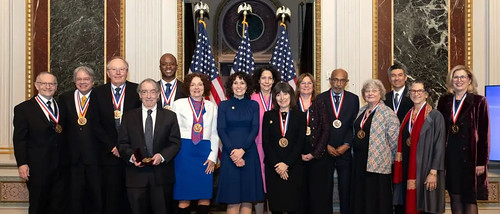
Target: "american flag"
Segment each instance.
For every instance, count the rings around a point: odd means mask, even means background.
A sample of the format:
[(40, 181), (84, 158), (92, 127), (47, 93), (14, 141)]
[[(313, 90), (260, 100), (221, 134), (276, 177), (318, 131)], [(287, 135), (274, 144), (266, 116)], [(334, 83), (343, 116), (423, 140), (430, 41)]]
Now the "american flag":
[(188, 73), (195, 72), (204, 73), (210, 77), (211, 81), (211, 91), (210, 100), (218, 104), (222, 101), (226, 99), (222, 82), (219, 76), (217, 66), (216, 66), (210, 43), (207, 34), (206, 29), (206, 25), (204, 21), (200, 20), (199, 23), (199, 31), (198, 38), (195, 50), (192, 59), (190, 68)]
[(295, 69), (293, 61), (290, 44), (288, 38), (288, 34), (286, 30), (286, 26), (283, 22), (280, 25), (280, 35), (276, 44), (276, 46), (272, 55), (270, 63), (273, 66), (281, 73), (281, 80), (289, 83), (294, 90), (296, 87), (295, 83), (296, 75)]
[(238, 51), (233, 61), (233, 65), (231, 70), (231, 74), (237, 72), (244, 72), (248, 74), (251, 74), (255, 68), (254, 60), (253, 55), (251, 50), (251, 46), (248, 33), (248, 24), (246, 21), (242, 21), (243, 35), (243, 37), (240, 44), (238, 48)]

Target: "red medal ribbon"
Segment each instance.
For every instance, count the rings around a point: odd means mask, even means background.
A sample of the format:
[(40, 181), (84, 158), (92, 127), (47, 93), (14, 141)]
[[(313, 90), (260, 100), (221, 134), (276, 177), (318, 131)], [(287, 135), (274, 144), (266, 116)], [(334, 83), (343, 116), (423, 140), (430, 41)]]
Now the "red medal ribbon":
[[(82, 107), (80, 103), (81, 97), (80, 99), (80, 94), (77, 89), (76, 91), (75, 89), (75, 97), (74, 95), (75, 102), (75, 106), (77, 110), (77, 116), (80, 117), (85, 117), (86, 114), (88, 109), (89, 105), (90, 96), (86, 96), (88, 97), (87, 98), (83, 107)], [(90, 92), (89, 94), (90, 95)]]
[[(306, 124), (308, 127), (309, 123), (309, 118), (310, 120), (309, 112), (309, 108), (306, 110), (303, 104), (303, 101), (301, 97), (299, 95), (299, 105), (302, 111), (305, 112), (306, 112)], [(312, 101), (310, 101), (309, 106), (310, 107), (312, 103)]]
[(201, 117), (203, 114), (204, 105), (204, 101), (202, 98), (201, 105), (201, 109), (199, 114), (197, 115), (192, 102), (191, 99), (192, 99), (191, 96), (188, 100), (188, 101), (190, 105), (190, 107), (192, 111), (194, 120), (195, 120), (195, 123), (198, 123), (199, 122)]
[(171, 92), (168, 98), (166, 96), (165, 91), (165, 87), (162, 83), (161, 86), (161, 93), (163, 101), (163, 107), (167, 105), (171, 106), (170, 105), (170, 104), (174, 95), (176, 92), (177, 86), (176, 88), (177, 82), (177, 80), (174, 80), (174, 84), (171, 86), (172, 88)]
[(337, 109), (334, 101), (333, 90), (332, 90), (330, 94), (331, 101), (334, 114), (335, 114), (336, 119), (340, 118), (339, 117), (339, 116), (342, 106), (344, 98), (344, 91), (342, 91), (342, 93), (340, 101), (339, 108)]
[(365, 111), (365, 113), (362, 120), (360, 124), (360, 128), (363, 129), (363, 127), (368, 118), (378, 107), (380, 103), (380, 101), (371, 111), (369, 114), (368, 111)]
[[(46, 103), (41, 100), (41, 97), (40, 99), (38, 94), (35, 98), (35, 99), (39, 104), (42, 108), (42, 110), (48, 114), (52, 121), (58, 124), (60, 116), (59, 112), (58, 110), (56, 115), (51, 111), (48, 108)], [(54, 106), (57, 110), (58, 108), (58, 106), (56, 102), (54, 101), (53, 100)]]
[(119, 110), (121, 109), (121, 105), (124, 99), (124, 96), (126, 88), (126, 84), (124, 84), (124, 86), (122, 88), (119, 100), (117, 103), (115, 96), (114, 95), (113, 89), (111, 86), (111, 91), (112, 99), (115, 109), (115, 110)]
[(280, 123), (280, 128), (282, 136), (283, 137), (284, 137), (287, 131), (288, 127), (289, 118), (290, 112), (287, 113), (287, 118), (286, 116), (284, 123), (283, 120), (281, 112), (282, 114), (281, 110), (279, 113)]
[[(458, 116), (463, 106), (463, 103), (467, 95), (467, 93), (464, 93), (464, 94), (461, 99), (459, 104), (458, 109), (459, 110), (455, 111), (456, 107), (455, 109), (455, 100), (453, 100), (452, 113), (452, 119), (454, 124), (455, 124), (458, 118)], [(455, 96), (454, 97), (455, 99)]]
[(272, 100), (271, 102), (272, 96), (271, 94), (269, 94), (269, 98), (267, 104), (266, 103), (264, 99), (263, 93), (261, 91), (259, 94), (261, 102), (263, 107), (266, 112), (270, 110), (271, 110), (272, 106)]

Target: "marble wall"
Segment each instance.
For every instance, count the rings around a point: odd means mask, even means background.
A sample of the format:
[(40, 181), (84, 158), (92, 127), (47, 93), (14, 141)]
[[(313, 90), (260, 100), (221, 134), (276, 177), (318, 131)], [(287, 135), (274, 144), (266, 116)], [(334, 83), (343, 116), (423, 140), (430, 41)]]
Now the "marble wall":
[(103, 84), (104, 60), (104, 1), (100, 0), (88, 0), (84, 1), (78, 0), (52, 0), (50, 3), (50, 69), (59, 79), (59, 86), (58, 91), (63, 92), (73, 88), (72, 75), (74, 69), (79, 66), (84, 65), (93, 69), (96, 73), (96, 84)]
[(394, 35), (394, 47), (393, 45), (394, 60), (403, 63), (408, 67), (409, 73), (409, 80), (419, 79), (429, 82), (434, 92), (431, 97), (435, 102), (440, 95), (446, 92), (445, 82), (448, 69), (448, 8), (446, 0), (394, 0), (394, 18), (393, 23)]

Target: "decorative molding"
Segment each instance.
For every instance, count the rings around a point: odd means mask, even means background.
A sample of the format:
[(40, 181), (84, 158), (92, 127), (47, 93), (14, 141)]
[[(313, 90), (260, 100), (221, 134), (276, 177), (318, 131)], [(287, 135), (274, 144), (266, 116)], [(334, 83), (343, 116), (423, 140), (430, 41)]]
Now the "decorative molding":
[(29, 193), (25, 182), (23, 181), (0, 181), (0, 203), (17, 203), (21, 202), (25, 203), (29, 202)]
[(315, 57), (315, 61), (314, 68), (315, 72), (314, 74), (316, 86), (315, 85), (315, 90), (317, 94), (321, 93), (321, 80), (322, 75), (321, 70), (321, 62), (322, 58), (321, 51), (322, 51), (321, 46), (321, 41), (322, 43), (321, 36), (321, 0), (316, 0), (315, 3), (315, 9), (314, 7), (315, 15), (315, 45), (314, 49)]
[(177, 60), (177, 64), (178, 62), (176, 76), (179, 79), (183, 80), (185, 71), (184, 70), (184, 40), (184, 27), (183, 29), (184, 23), (184, 5), (182, 0), (177, 0)]
[(372, 19), (373, 30), (372, 35), (372, 61), (373, 59), (372, 66), (372, 78), (376, 78), (378, 75), (378, 0), (373, 0), (372, 2), (373, 6), (372, 11), (373, 16)]
[(472, 0), (467, 0), (465, 7), (465, 33), (465, 62), (467, 67), (472, 68), (473, 68), (473, 23), (473, 11), (473, 5)]
[(33, 38), (33, 26), (32, 22), (33, 22), (32, 16), (33, 16), (32, 4), (32, 0), (26, 0), (26, 55), (26, 72), (25, 89), (26, 93), (25, 98), (28, 99), (33, 96), (33, 89), (32, 91), (33, 81)]

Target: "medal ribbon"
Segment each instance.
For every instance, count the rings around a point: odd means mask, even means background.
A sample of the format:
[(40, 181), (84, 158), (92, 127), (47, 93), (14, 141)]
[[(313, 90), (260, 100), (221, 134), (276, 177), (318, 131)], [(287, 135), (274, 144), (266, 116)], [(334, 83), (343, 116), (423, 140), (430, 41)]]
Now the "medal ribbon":
[(266, 103), (264, 99), (263, 93), (261, 91), (259, 94), (261, 102), (263, 107), (266, 112), (269, 111), (272, 107), (272, 103), (271, 98), (272, 100), (272, 96), (270, 93), (269, 98), (267, 104)]
[(344, 91), (342, 91), (342, 93), (341, 98), (339, 102), (340, 102), (338, 109), (337, 109), (334, 101), (333, 90), (332, 90), (330, 94), (331, 101), (334, 114), (335, 114), (336, 120), (337, 118), (338, 120), (339, 116), (342, 106), (344, 98)]
[(48, 108), (46, 103), (41, 100), (38, 95), (35, 98), (35, 100), (40, 104), (38, 105), (42, 106), (42, 110), (48, 114), (52, 121), (58, 124), (60, 116), (58, 109), (58, 106), (56, 102), (54, 100), (54, 106), (57, 110), (57, 115), (53, 115), (55, 114), (49, 109)]
[(288, 127), (289, 118), (290, 112), (287, 113), (287, 118), (286, 116), (284, 123), (283, 121), (281, 112), (281, 110), (279, 114), (280, 122), (280, 128), (282, 136), (283, 137), (284, 137), (287, 131)]
[[(302, 111), (305, 112), (306, 112), (306, 124), (308, 127), (309, 123), (309, 118), (310, 120), (309, 112), (309, 108), (307, 110), (305, 109), (303, 105), (303, 101), (301, 97), (299, 95), (299, 105)], [(310, 107), (312, 102), (311, 100), (310, 103), (309, 107)]]
[(191, 109), (193, 114), (194, 122), (197, 123), (201, 120), (200, 119), (203, 114), (204, 105), (204, 101), (202, 99), (201, 105), (201, 109), (199, 113), (200, 114), (196, 114), (196, 111), (191, 100), (192, 100), (191, 96), (188, 100)]
[(365, 110), (365, 113), (362, 120), (360, 124), (360, 128), (363, 129), (363, 127), (368, 118), (378, 107), (380, 103), (380, 101), (371, 111), (369, 115), (367, 110), (366, 112)]
[(111, 90), (112, 99), (115, 109), (115, 110), (119, 110), (121, 109), (121, 105), (124, 99), (125, 89), (126, 91), (126, 84), (122, 87), (119, 100), (117, 103), (112, 87)]
[(172, 86), (171, 85), (172, 89), (168, 98), (166, 96), (165, 91), (165, 87), (162, 83), (161, 86), (161, 92), (162, 98), (164, 102), (163, 103), (163, 107), (167, 105), (170, 105), (171, 102), (173, 97), (176, 92), (177, 86), (176, 88), (177, 82), (177, 80), (175, 80), (173, 85)]
[(80, 99), (80, 94), (77, 89), (76, 91), (75, 89), (75, 97), (74, 95), (75, 101), (75, 106), (77, 110), (77, 114), (79, 118), (81, 117), (85, 117), (86, 114), (88, 109), (89, 105), (90, 96), (88, 96), (83, 107), (82, 107), (80, 103), (81, 97)]
[[(410, 137), (413, 129), (414, 122), (411, 118), (413, 118), (414, 108), (411, 109), (410, 117), (410, 122), (408, 124), (408, 130), (410, 134)], [(424, 102), (424, 103), (420, 108), (415, 118), (418, 118), (418, 116), (421, 112), (424, 107), (426, 106), (426, 102)], [(416, 122), (416, 119), (415, 120)]]
[(455, 100), (453, 100), (452, 113), (452, 119), (454, 124), (455, 124), (458, 118), (458, 116), (462, 108), (463, 104), (464, 101), (467, 95), (467, 93), (464, 93), (464, 94), (461, 99), (459, 104), (457, 112), (455, 109), (456, 109), (455, 104)]
[(404, 93), (398, 93), (399, 95), (398, 100), (398, 104), (396, 108), (396, 102), (395, 104), (394, 99), (392, 99), (393, 107), (394, 107), (394, 111), (397, 115), (397, 113), (401, 104), (401, 101), (403, 96), (402, 94)]

